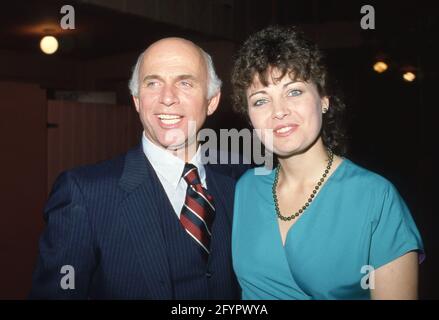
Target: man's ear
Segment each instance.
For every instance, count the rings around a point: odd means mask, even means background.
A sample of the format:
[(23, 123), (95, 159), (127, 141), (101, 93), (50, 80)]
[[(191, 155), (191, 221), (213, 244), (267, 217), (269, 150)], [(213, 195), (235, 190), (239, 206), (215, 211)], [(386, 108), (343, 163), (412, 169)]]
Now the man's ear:
[(132, 98), (137, 112), (139, 113), (139, 104), (140, 106), (139, 98), (136, 96), (132, 95)]
[(219, 92), (213, 96), (213, 97), (208, 100), (207, 115), (209, 116), (213, 114), (216, 110), (219, 104), (220, 99), (221, 95), (221, 91), (217, 91)]

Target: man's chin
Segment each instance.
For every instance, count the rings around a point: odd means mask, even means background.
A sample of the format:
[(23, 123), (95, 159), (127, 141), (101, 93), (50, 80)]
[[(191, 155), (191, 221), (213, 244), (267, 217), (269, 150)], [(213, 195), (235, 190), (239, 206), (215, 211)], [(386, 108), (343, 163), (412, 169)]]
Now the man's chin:
[(181, 150), (187, 147), (187, 142), (185, 141), (174, 141), (172, 142), (166, 142), (161, 145), (165, 147), (164, 148), (170, 151), (176, 151)]
[(178, 151), (183, 149), (187, 146), (186, 145), (185, 143), (181, 144), (175, 145), (170, 145), (166, 147), (167, 150), (175, 152), (176, 151)]
[(166, 149), (167, 150), (176, 156), (180, 158), (185, 159), (186, 162), (190, 160), (196, 152), (197, 150), (197, 143), (189, 143), (189, 141), (185, 141), (178, 143), (174, 143), (167, 146)]

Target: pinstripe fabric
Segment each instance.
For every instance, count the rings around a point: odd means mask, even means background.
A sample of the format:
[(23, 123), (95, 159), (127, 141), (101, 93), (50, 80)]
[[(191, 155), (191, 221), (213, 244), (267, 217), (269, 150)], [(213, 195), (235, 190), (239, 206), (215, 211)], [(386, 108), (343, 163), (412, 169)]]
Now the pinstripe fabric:
[[(44, 213), (46, 227), (40, 239), (38, 260), (33, 276), (30, 298), (45, 299), (205, 299), (238, 299), (239, 289), (232, 269), (230, 245), (233, 197), (235, 180), (212, 166), (206, 166), (207, 184), (214, 199), (217, 212), (212, 230), (211, 253), (207, 264), (202, 261), (193, 241), (187, 237), (157, 177), (139, 145), (124, 155), (95, 165), (80, 167), (61, 174), (54, 185)], [(59, 284), (63, 276), (60, 272), (62, 265), (72, 265), (75, 270), (75, 290), (63, 290)]]

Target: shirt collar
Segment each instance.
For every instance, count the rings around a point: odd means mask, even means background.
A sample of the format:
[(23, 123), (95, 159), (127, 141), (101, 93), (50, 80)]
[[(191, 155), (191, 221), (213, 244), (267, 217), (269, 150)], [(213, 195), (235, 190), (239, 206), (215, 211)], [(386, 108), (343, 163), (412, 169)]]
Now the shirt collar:
[[(143, 132), (142, 137), (142, 146), (145, 154), (156, 172), (170, 183), (175, 188), (177, 188), (183, 173), (185, 162), (181, 159), (177, 157), (170, 152), (163, 148), (158, 146), (149, 140)], [(197, 167), (199, 176), (202, 183), (204, 186), (206, 176), (205, 169), (201, 160), (201, 149), (199, 145), (197, 150), (190, 162)]]

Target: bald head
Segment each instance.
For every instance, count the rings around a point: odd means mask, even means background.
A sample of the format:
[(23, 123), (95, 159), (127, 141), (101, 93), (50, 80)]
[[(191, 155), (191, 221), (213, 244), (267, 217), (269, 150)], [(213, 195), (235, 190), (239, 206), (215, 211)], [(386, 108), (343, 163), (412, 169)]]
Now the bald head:
[(132, 95), (137, 97), (139, 93), (139, 86), (141, 82), (140, 78), (140, 70), (144, 64), (152, 65), (165, 63), (171, 65), (175, 63), (176, 64), (182, 61), (187, 61), (187, 63), (201, 64), (205, 71), (206, 77), (207, 98), (209, 99), (217, 93), (221, 87), (221, 81), (216, 74), (211, 57), (203, 50), (198, 46), (192, 42), (182, 38), (173, 37), (162, 39), (151, 44), (139, 57), (135, 66), (129, 83), (129, 87)]
[(192, 54), (202, 56), (201, 48), (192, 42), (186, 39), (175, 37), (170, 37), (168, 38), (164, 38), (153, 43), (144, 51), (145, 56), (146, 54), (161, 50), (173, 52), (178, 52), (182, 50), (190, 51)]

